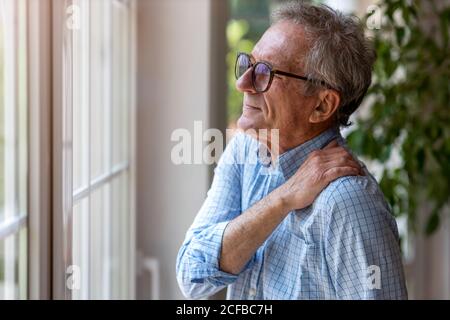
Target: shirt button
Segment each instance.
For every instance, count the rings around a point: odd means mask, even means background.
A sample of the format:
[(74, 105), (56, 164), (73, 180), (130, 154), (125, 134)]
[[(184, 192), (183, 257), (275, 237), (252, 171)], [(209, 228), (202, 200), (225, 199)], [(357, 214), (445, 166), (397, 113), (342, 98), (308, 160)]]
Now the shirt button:
[(252, 298), (253, 297), (256, 295), (256, 289), (252, 288), (249, 290), (249, 294)]

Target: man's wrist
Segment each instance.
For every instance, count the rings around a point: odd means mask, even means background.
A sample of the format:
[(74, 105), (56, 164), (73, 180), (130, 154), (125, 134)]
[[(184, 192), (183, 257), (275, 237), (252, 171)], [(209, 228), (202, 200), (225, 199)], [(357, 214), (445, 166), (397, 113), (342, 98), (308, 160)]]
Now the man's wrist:
[(293, 210), (291, 203), (289, 199), (289, 193), (284, 186), (285, 185), (283, 185), (273, 191), (273, 198), (275, 202), (275, 204), (283, 214), (287, 214), (289, 212)]

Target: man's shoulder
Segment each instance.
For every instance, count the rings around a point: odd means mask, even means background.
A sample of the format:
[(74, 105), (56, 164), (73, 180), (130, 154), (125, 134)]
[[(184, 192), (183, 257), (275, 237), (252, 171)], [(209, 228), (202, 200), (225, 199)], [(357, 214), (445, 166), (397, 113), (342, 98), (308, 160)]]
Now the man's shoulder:
[(328, 230), (326, 234), (333, 235), (348, 236), (352, 239), (362, 238), (380, 241), (387, 239), (398, 241), (399, 234), (396, 221), (375, 179), (371, 176), (346, 176), (333, 181), (328, 187), (324, 189), (313, 204), (323, 225), (324, 230)]
[(375, 219), (383, 217), (391, 217), (390, 209), (378, 184), (374, 178), (368, 174), (364, 176), (347, 176), (336, 179), (327, 186), (315, 200), (314, 206), (321, 209), (331, 216), (332, 214), (335, 218), (348, 219)]
[(329, 195), (329, 201), (338, 201), (354, 199), (360, 197), (371, 197), (378, 196), (380, 192), (380, 189), (375, 179), (368, 175), (358, 176), (347, 176), (341, 177), (333, 181), (324, 189), (324, 193)]

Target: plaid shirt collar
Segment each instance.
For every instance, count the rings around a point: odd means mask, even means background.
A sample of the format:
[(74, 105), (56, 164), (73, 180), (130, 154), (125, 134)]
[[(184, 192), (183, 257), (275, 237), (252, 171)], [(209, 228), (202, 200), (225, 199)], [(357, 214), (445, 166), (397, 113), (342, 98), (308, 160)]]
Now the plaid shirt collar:
[[(299, 168), (303, 163), (311, 152), (315, 150), (321, 149), (334, 139), (338, 139), (338, 143), (343, 144), (343, 139), (337, 127), (333, 127), (326, 130), (315, 137), (283, 153), (279, 156), (275, 167), (282, 173), (286, 180), (290, 178)], [(259, 163), (265, 167), (273, 166), (270, 160), (270, 153), (263, 157), (260, 153), (261, 148), (257, 148), (257, 155)]]

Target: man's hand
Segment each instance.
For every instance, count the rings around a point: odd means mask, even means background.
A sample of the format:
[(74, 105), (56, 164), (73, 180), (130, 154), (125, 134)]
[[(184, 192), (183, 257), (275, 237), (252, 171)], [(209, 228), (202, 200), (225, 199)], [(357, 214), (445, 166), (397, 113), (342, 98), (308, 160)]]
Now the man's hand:
[(322, 190), (332, 181), (343, 176), (353, 176), (363, 174), (360, 165), (352, 156), (349, 152), (342, 147), (338, 145), (337, 141), (334, 140), (321, 150), (317, 150), (312, 152), (298, 170), (286, 183), (281, 186), (279, 191), (282, 196), (286, 211), (305, 208), (311, 204)]

